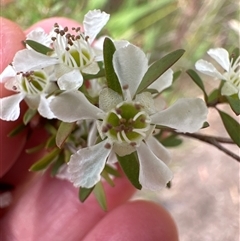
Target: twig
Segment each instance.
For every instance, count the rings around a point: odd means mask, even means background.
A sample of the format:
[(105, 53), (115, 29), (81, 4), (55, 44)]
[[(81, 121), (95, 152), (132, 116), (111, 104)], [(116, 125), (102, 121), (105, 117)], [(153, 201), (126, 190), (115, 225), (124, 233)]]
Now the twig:
[(238, 155), (237, 155), (220, 144), (221, 143), (223, 143), (234, 144), (234, 143), (231, 139), (227, 138), (211, 136), (204, 135), (200, 134), (192, 133), (179, 133), (172, 130), (169, 131), (180, 135), (185, 136), (192, 138), (197, 139), (201, 141), (205, 142), (214, 146), (223, 152), (239, 162), (240, 162), (240, 156)]

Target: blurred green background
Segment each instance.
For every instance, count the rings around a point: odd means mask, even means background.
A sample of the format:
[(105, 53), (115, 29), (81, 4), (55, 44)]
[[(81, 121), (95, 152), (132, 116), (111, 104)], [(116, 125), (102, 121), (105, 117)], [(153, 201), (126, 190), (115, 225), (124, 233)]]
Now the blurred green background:
[(239, 1), (233, 0), (157, 0), (128, 0), (124, 1), (118, 0), (84, 0), (80, 1), (72, 0), (41, 0), (37, 1), (25, 0), (1, 0), (1, 15), (18, 23), (24, 29), (44, 18), (55, 16), (64, 16), (81, 22), (85, 13), (89, 10), (98, 8), (111, 14), (111, 18), (104, 31), (105, 33), (109, 33), (113, 38), (124, 38), (140, 46), (147, 52), (152, 52), (150, 57), (152, 61), (158, 58), (168, 52), (181, 47), (187, 51), (184, 57), (184, 67), (189, 67), (207, 51), (211, 47), (218, 47), (223, 46), (229, 49), (235, 47), (239, 42), (239, 36), (233, 31), (229, 31), (230, 27), (230, 21), (234, 19), (239, 21)]

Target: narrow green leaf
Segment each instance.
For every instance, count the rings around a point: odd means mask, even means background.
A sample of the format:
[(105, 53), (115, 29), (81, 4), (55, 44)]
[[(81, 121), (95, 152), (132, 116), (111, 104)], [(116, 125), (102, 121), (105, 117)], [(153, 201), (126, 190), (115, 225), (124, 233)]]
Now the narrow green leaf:
[(194, 70), (190, 69), (186, 71), (187, 73), (199, 88), (203, 91), (205, 99), (207, 100), (207, 95), (203, 82), (200, 77)]
[(48, 149), (50, 149), (56, 146), (55, 139), (55, 135), (51, 135), (46, 142), (45, 148)]
[(161, 144), (162, 144), (167, 147), (175, 147), (181, 145), (183, 141), (182, 139), (178, 138), (178, 135), (176, 134), (172, 134), (170, 135), (164, 139), (162, 141), (161, 139)]
[(114, 185), (114, 183), (109, 174), (106, 170), (103, 170), (101, 174), (101, 175), (106, 181), (109, 185), (113, 187)]
[(23, 122), (26, 126), (28, 124), (35, 115), (37, 112), (37, 111), (38, 110), (34, 109), (29, 108), (25, 113), (23, 117)]
[(176, 71), (173, 73), (173, 82), (177, 80), (181, 74), (183, 72), (180, 70)]
[(31, 154), (36, 152), (42, 149), (43, 147), (44, 149), (45, 143), (42, 143), (32, 148), (30, 148), (25, 150), (26, 153)]
[(31, 47), (31, 48), (40, 53), (46, 55), (49, 53), (50, 53), (54, 50), (45, 46), (35, 41), (31, 40), (26, 40), (25, 43)]
[(50, 153), (46, 155), (38, 161), (31, 166), (29, 170), (32, 171), (39, 171), (45, 169), (51, 162), (55, 160), (55, 159), (58, 155), (60, 151), (58, 148), (54, 148), (56, 149), (53, 149)]
[(106, 163), (104, 170), (108, 172), (110, 174), (116, 177), (120, 177), (121, 176), (119, 172), (117, 172), (119, 171), (115, 169), (107, 164)]
[(220, 115), (226, 130), (233, 141), (240, 147), (240, 125), (236, 120), (226, 113), (219, 110), (218, 111)]
[(214, 105), (212, 106), (216, 105), (217, 101), (218, 103), (219, 95), (219, 89), (216, 89), (212, 91), (207, 98), (207, 104), (211, 106)]
[(95, 186), (94, 186), (90, 188), (88, 188), (80, 187), (79, 190), (79, 200), (83, 203), (89, 196), (93, 190)]
[(22, 122), (21, 124), (17, 125), (10, 133), (9, 132), (7, 136), (10, 137), (14, 137), (15, 136), (24, 130), (26, 127)]
[(136, 94), (137, 94), (143, 91), (158, 78), (168, 69), (183, 55), (185, 51), (183, 49), (179, 49), (168, 54), (159, 60), (155, 62), (149, 67), (142, 80), (137, 90)]
[(131, 183), (133, 184), (133, 186), (140, 190), (142, 187), (142, 186), (139, 182), (139, 162), (138, 157), (136, 152), (135, 152), (128, 155), (122, 157), (118, 156), (117, 157), (121, 167)]
[(100, 180), (95, 186), (95, 189), (94, 187), (93, 192), (97, 200), (101, 207), (104, 211), (107, 211), (107, 205), (105, 192), (102, 184)]
[(112, 61), (114, 52), (116, 50), (113, 42), (109, 38), (105, 38), (103, 46), (103, 51), (105, 67), (106, 78), (108, 87), (115, 91), (116, 92), (122, 95), (122, 91), (121, 86), (117, 77), (114, 70)]
[(240, 101), (237, 96), (237, 98), (234, 98), (230, 96), (226, 96), (227, 99), (229, 104), (230, 104), (231, 109), (233, 110), (236, 115), (239, 115), (240, 113)]
[(60, 153), (57, 160), (55, 162), (52, 166), (51, 171), (51, 176), (53, 177), (58, 173), (59, 169), (65, 162), (64, 159), (65, 161), (65, 157), (63, 153)]
[(61, 123), (58, 129), (56, 136), (56, 144), (59, 148), (63, 148), (62, 147), (68, 137), (71, 133), (75, 126), (75, 122), (71, 123), (61, 122)]

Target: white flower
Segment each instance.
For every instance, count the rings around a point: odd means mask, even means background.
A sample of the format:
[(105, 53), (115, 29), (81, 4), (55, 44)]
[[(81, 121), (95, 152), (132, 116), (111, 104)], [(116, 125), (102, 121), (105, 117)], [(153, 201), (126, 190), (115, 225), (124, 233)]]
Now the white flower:
[(234, 94), (237, 94), (240, 100), (240, 56), (238, 56), (238, 57), (234, 63), (233, 62), (233, 57), (230, 61), (229, 57), (229, 53), (225, 49), (221, 48), (214, 48), (216, 49), (211, 49), (207, 52), (225, 71), (226, 72), (221, 73), (210, 63), (206, 61), (201, 59), (196, 62), (195, 66), (197, 70), (205, 74), (216, 78), (222, 80), (226, 81), (225, 82), (221, 90), (222, 95), (230, 96)]
[(56, 89), (54, 82), (50, 82), (49, 76), (46, 71), (42, 70), (31, 71), (25, 72), (16, 72), (13, 66), (9, 65), (3, 72), (0, 76), (0, 82), (5, 83), (5, 88), (17, 93), (6, 97), (0, 98), (0, 105), (1, 109), (0, 114), (0, 119), (8, 121), (14, 121), (19, 117), (20, 113), (20, 102), (24, 99), (27, 103), (29, 107), (34, 109), (38, 109), (39, 114), (46, 118), (50, 119), (55, 117), (49, 107), (49, 102), (54, 97), (46, 98), (46, 97), (50, 90)]
[[(81, 149), (71, 156), (69, 164), (69, 171), (71, 175), (71, 179), (75, 186), (91, 187), (97, 183), (100, 179), (100, 175), (111, 152), (115, 152), (118, 156), (124, 156), (136, 151), (138, 155), (140, 167), (139, 181), (143, 187), (153, 190), (158, 190), (167, 184), (172, 178), (172, 173), (167, 166), (170, 160), (169, 152), (151, 135), (156, 125), (167, 126), (181, 132), (194, 132), (200, 129), (206, 119), (207, 113), (207, 109), (204, 103), (201, 99), (181, 99), (168, 109), (159, 111), (154, 107), (154, 100), (149, 92), (145, 92), (135, 95), (141, 81), (148, 68), (148, 60), (144, 53), (136, 46), (130, 44), (125, 47), (116, 50), (113, 56), (113, 65), (117, 76), (122, 87), (123, 96), (110, 89), (106, 88), (101, 91), (99, 98), (99, 108), (91, 104), (82, 93), (78, 91), (66, 92), (58, 96), (51, 102), (50, 107), (56, 116), (61, 120), (68, 122), (73, 122), (84, 119), (93, 119), (97, 120), (99, 134), (104, 140), (96, 145)], [(172, 81), (172, 77), (165, 81), (160, 77), (161, 81), (157, 80), (161, 91), (168, 86)]]

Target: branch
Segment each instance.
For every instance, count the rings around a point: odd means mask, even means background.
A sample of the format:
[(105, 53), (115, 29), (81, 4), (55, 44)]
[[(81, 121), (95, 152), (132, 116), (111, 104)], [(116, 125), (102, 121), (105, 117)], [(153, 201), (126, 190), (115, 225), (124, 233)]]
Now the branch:
[(238, 155), (237, 155), (220, 144), (221, 143), (223, 143), (234, 144), (234, 143), (231, 139), (227, 138), (211, 136), (204, 135), (200, 134), (192, 133), (179, 133), (172, 130), (167, 130), (176, 134), (177, 134), (200, 140), (201, 141), (205, 142), (214, 146), (223, 152), (239, 162), (240, 162), (240, 156)]

